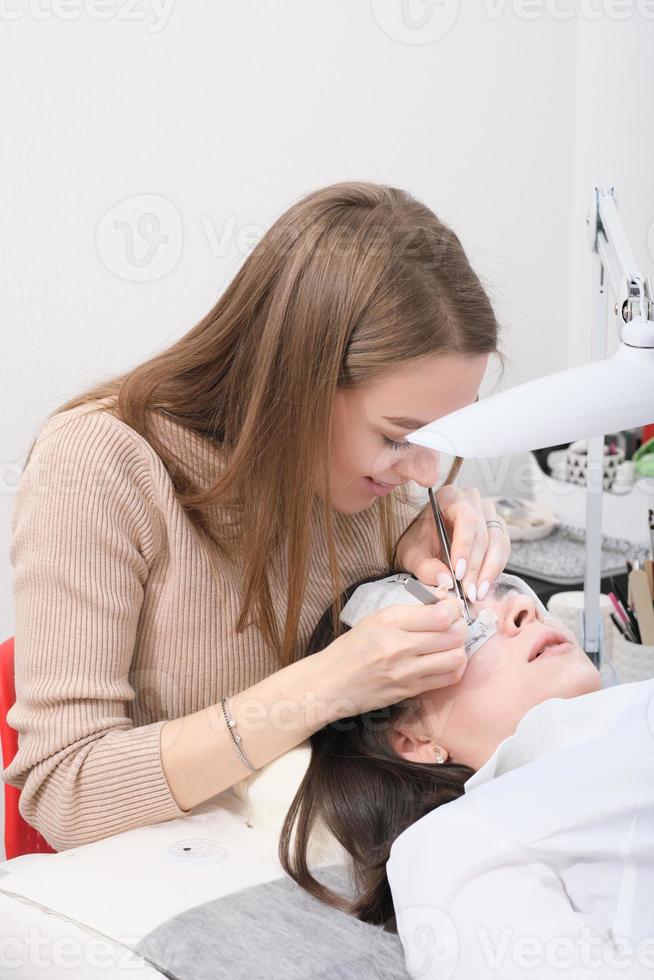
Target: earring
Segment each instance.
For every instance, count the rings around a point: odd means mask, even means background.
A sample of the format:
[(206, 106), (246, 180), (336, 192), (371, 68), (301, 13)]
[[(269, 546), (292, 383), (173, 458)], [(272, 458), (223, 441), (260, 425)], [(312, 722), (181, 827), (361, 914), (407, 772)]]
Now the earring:
[(441, 748), (436, 747), (434, 751), (435, 751), (435, 762), (438, 764), (443, 764), (445, 761), (445, 759), (440, 749)]

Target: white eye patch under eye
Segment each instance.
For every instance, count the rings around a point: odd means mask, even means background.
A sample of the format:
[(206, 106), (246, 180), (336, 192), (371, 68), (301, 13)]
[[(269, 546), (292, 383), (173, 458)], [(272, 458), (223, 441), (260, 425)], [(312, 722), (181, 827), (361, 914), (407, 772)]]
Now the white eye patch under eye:
[[(353, 593), (343, 608), (340, 617), (341, 621), (352, 628), (365, 615), (393, 604), (414, 605), (438, 601), (437, 589), (433, 586), (425, 586), (408, 573), (400, 572), (360, 585)], [(495, 609), (486, 606), (468, 628), (468, 636), (463, 646), (469, 658), (489, 639), (497, 633), (498, 616)], [(488, 599), (499, 601), (513, 591), (530, 596), (543, 619), (552, 619), (551, 615), (531, 588), (521, 578), (502, 572), (492, 583)], [(454, 592), (450, 589), (449, 596), (454, 596)]]
[[(498, 601), (514, 593), (526, 595), (532, 599), (537, 612), (542, 620), (551, 620), (552, 616), (537, 595), (526, 582), (517, 576), (502, 572), (492, 583), (488, 598)], [(465, 643), (465, 651), (469, 657), (490, 638), (497, 633), (497, 622), (498, 618), (496, 610), (488, 607), (481, 610), (478, 616), (468, 628), (468, 638)]]
[(468, 628), (468, 637), (464, 644), (466, 654), (470, 657), (489, 639), (497, 633), (497, 622), (498, 618), (496, 610), (489, 607), (482, 610), (479, 615)]

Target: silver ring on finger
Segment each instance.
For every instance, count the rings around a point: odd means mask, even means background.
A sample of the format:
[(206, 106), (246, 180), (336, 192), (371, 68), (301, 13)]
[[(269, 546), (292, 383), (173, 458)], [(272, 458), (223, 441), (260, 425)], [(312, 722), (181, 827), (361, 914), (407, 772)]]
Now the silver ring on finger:
[(498, 520), (490, 520), (485, 522), (488, 528), (494, 527), (498, 528), (504, 532), (505, 530), (505, 525)]

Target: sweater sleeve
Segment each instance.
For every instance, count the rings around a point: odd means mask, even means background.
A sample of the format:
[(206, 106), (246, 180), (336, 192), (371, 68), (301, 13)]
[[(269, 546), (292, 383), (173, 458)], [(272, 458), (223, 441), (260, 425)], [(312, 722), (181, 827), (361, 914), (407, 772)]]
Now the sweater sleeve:
[(3, 780), (20, 789), (19, 812), (57, 850), (63, 850), (134, 828), (184, 815), (167, 784), (160, 753), (160, 733), (165, 721), (134, 727), (126, 707), (136, 696), (129, 677), (148, 568), (163, 543), (163, 528), (153, 494), (152, 461), (145, 443), (123, 423), (103, 411), (70, 417), (54, 416), (44, 424), (18, 485), (13, 514), (10, 559), (12, 564), (16, 616), (15, 637), (16, 700), (6, 719), (18, 732), (18, 752), (3, 774)]

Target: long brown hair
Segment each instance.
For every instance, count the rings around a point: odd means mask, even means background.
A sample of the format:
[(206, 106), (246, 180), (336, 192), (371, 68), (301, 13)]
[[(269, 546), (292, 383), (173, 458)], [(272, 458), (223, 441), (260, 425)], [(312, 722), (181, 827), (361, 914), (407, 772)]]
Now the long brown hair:
[[(235, 629), (241, 633), (253, 619), (282, 666), (292, 663), (311, 550), (312, 479), (316, 475), (324, 489), (324, 522), (330, 567), (333, 622), (337, 624), (343, 583), (335, 550), (328, 473), (332, 408), (335, 390), (356, 387), (401, 363), (437, 353), (457, 353), (472, 357), (497, 351), (498, 327), (492, 306), (457, 237), (434, 213), (404, 190), (369, 182), (347, 181), (316, 190), (294, 204), (278, 218), (254, 248), (211, 310), (177, 342), (124, 374), (98, 384), (54, 410), (59, 413), (97, 399), (113, 399), (111, 410), (150, 443), (168, 470), (178, 499), (207, 550), (215, 572), (218, 556), (224, 562), (242, 561), (242, 603)], [(157, 435), (149, 413), (158, 409), (219, 447), (224, 466), (213, 486), (199, 487), (170, 448)], [(267, 576), (271, 555), (284, 541), (288, 552), (288, 598), (283, 637), (279, 636)], [(399, 528), (393, 499), (408, 499), (402, 487), (388, 497), (376, 499), (382, 548), (390, 567), (394, 567)], [(457, 460), (446, 481), (451, 483), (461, 463)]]
[[(278, 853), (283, 868), (302, 888), (322, 901), (390, 932), (398, 932), (386, 869), (392, 844), (405, 829), (432, 810), (463, 795), (465, 782), (476, 770), (449, 758), (445, 763), (423, 763), (404, 759), (393, 750), (390, 735), (399, 724), (417, 716), (420, 711), (420, 699), (414, 696), (384, 708), (336, 720), (310, 735), (311, 755), (309, 764), (288, 811), (280, 835)], [(354, 893), (351, 899), (332, 891), (315, 878), (309, 867), (308, 854), (312, 832), (319, 824), (327, 828), (345, 850)], [(321, 651), (339, 635), (350, 629), (341, 622), (337, 631), (333, 630), (331, 610), (327, 609), (315, 628), (306, 649), (306, 655)], [(341, 598), (343, 606), (358, 585), (385, 577), (389, 572), (367, 577), (346, 588)]]

